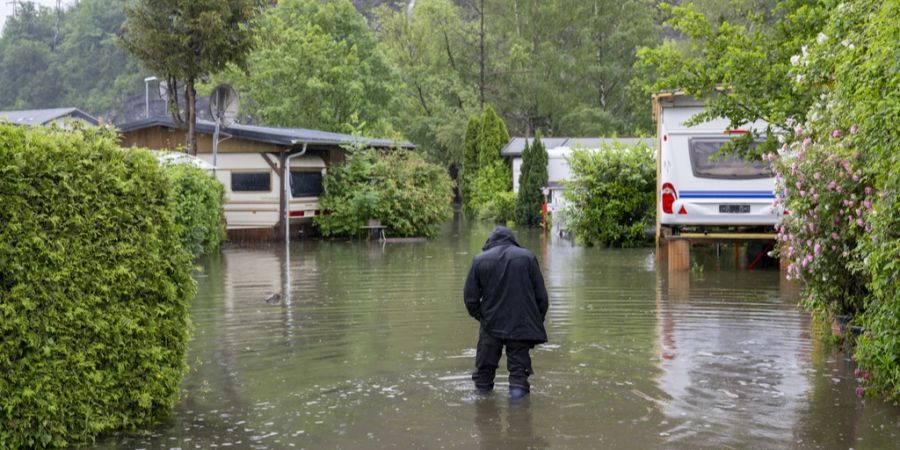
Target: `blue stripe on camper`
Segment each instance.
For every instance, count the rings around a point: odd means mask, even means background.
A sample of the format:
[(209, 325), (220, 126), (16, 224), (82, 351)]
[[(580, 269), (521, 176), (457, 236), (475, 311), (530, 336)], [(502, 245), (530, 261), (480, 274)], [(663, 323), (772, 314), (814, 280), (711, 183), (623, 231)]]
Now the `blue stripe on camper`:
[(774, 199), (775, 197), (774, 192), (770, 191), (679, 191), (679, 198), (688, 199), (730, 199), (734, 198), (747, 199)]

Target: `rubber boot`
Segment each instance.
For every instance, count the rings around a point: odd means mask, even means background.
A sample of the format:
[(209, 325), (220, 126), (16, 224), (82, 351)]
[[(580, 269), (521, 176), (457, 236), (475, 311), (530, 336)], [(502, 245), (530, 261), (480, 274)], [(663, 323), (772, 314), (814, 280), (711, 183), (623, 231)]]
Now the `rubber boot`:
[(523, 398), (528, 395), (528, 391), (522, 388), (518, 387), (510, 387), (509, 392), (509, 399), (513, 401), (521, 400)]

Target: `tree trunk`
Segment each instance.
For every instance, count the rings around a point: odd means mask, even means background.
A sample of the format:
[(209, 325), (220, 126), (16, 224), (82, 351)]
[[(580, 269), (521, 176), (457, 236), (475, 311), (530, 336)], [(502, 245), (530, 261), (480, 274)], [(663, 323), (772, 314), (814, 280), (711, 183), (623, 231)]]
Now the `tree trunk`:
[(189, 154), (196, 156), (197, 154), (197, 140), (195, 131), (197, 118), (196, 115), (196, 92), (194, 83), (194, 79), (190, 78), (186, 80), (186, 98), (187, 120), (187, 131), (186, 142)]
[(484, 109), (485, 99), (485, 40), (484, 17), (485, 16), (484, 5), (484, 0), (481, 0), (480, 7), (480, 81), (479, 85), (480, 93), (480, 103), (481, 109)]

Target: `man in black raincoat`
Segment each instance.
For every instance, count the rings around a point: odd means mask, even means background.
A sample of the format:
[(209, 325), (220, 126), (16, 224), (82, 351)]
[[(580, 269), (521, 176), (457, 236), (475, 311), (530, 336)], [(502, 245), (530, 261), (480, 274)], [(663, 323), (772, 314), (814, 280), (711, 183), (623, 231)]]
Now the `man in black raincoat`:
[(543, 322), (549, 306), (548, 297), (541, 272), (535, 255), (517, 243), (511, 230), (498, 225), (493, 231), (483, 248), (483, 252), (474, 258), (464, 288), (464, 301), (470, 315), (481, 323), (478, 340), (475, 367), (472, 377), (479, 392), (488, 392), (493, 389), (495, 373), (501, 356), (502, 347), (506, 348), (511, 398), (521, 398), (530, 391), (528, 378), (533, 372), (529, 352), (535, 345), (547, 342), (547, 337)]

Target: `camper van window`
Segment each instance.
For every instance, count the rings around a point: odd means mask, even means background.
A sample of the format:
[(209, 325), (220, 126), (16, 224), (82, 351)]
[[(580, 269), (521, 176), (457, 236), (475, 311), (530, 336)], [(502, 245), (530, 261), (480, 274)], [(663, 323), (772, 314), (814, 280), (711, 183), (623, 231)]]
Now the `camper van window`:
[(321, 171), (309, 172), (311, 171), (291, 171), (291, 191), (292, 197), (318, 197), (324, 192), (323, 179)]
[[(774, 176), (770, 165), (759, 161), (747, 161), (732, 155), (716, 155), (723, 145), (728, 142), (728, 138), (691, 138), (689, 144), (690, 160), (694, 176), (700, 178), (735, 179), (747, 179), (770, 178)], [(756, 146), (759, 142), (753, 142), (751, 148)]]
[(271, 192), (271, 172), (233, 172), (231, 175), (231, 192)]

